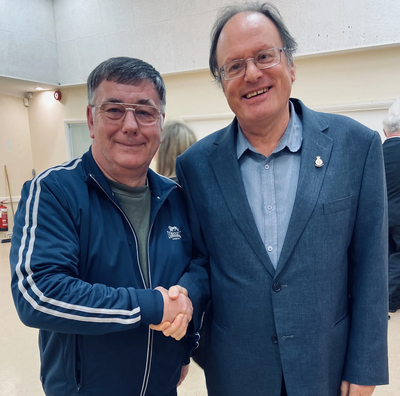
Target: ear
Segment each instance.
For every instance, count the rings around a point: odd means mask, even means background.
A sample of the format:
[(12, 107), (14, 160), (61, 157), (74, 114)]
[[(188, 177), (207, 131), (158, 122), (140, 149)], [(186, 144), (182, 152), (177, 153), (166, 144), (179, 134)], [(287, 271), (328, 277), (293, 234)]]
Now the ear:
[(159, 139), (159, 143), (160, 145), (163, 139), (163, 130), (165, 117), (165, 113), (164, 113), (160, 115), (160, 128)]
[(296, 66), (294, 62), (293, 63), (290, 67), (290, 72), (291, 82), (293, 83), (295, 81), (296, 77)]
[(94, 122), (92, 109), (93, 109), (92, 107), (88, 105), (86, 111), (87, 123), (89, 128), (90, 134), (90, 136), (93, 140), (94, 136)]

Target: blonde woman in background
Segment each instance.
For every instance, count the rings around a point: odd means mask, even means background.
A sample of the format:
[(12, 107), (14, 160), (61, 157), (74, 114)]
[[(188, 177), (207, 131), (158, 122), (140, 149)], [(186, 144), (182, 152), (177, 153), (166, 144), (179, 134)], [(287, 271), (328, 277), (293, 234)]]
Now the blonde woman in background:
[(185, 123), (175, 121), (165, 123), (162, 135), (162, 142), (158, 150), (157, 165), (157, 173), (158, 173), (172, 179), (172, 180), (177, 181), (175, 170), (175, 162), (176, 158), (197, 141), (195, 134)]

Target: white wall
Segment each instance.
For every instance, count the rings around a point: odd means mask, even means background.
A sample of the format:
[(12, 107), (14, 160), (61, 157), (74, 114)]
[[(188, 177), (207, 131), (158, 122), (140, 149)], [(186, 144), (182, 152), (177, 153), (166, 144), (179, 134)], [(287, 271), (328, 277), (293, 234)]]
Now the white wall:
[[(122, 0), (117, 2), (110, 0), (87, 0), (83, 2), (79, 0), (54, 0), (59, 59), (60, 64), (59, 81), (62, 85), (83, 82), (91, 70), (101, 61), (110, 57), (124, 55), (141, 58), (152, 64), (162, 73), (180, 72), (207, 68), (210, 32), (218, 11), (222, 6), (233, 4), (233, 0)], [(299, 48), (298, 55), (302, 55), (389, 44), (400, 43), (400, 30), (398, 26), (398, 18), (400, 14), (400, 1), (396, 0), (299, 0), (295, 1), (273, 0), (278, 7), (289, 29), (298, 42)]]
[[(9, 198), (11, 194), (15, 211), (18, 202), (21, 189), (24, 182), (32, 178), (32, 172), (33, 164), (28, 109), (24, 106), (21, 98), (16, 98), (8, 96), (0, 95), (0, 200), (7, 199), (8, 217), (8, 226), (10, 231), (13, 225), (12, 210)], [(6, 179), (5, 166), (7, 170), (8, 180)], [(1, 233), (0, 238), (5, 237)]]
[(350, 49), (370, 47), (400, 42), (400, 32), (398, 25), (400, 14), (400, 1), (396, 0), (298, 0), (294, 1), (280, 0), (274, 0), (273, 3), (277, 5), (291, 33), (299, 43), (299, 55)]
[(0, 76), (11, 77), (34, 81), (52, 82), (54, 83), (58, 81), (58, 60), (53, 8), (53, 0), (0, 0)]
[[(207, 69), (210, 30), (220, 6), (231, 4), (232, 0), (0, 0), (0, 75), (55, 84), (68, 85), (84, 83), (90, 71), (98, 64), (109, 57), (123, 55), (141, 58), (152, 64), (163, 74), (202, 69)], [(292, 34), (299, 43), (298, 56), (350, 49), (400, 44), (400, 31), (399, 26), (400, 0), (274, 0)]]

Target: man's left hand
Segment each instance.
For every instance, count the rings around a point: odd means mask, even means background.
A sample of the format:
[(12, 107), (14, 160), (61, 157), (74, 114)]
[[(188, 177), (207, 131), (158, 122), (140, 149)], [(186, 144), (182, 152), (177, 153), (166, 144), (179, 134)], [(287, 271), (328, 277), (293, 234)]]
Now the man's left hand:
[(371, 396), (375, 390), (375, 386), (366, 386), (354, 384), (350, 384), (350, 383), (346, 381), (342, 381), (341, 388), (341, 396)]

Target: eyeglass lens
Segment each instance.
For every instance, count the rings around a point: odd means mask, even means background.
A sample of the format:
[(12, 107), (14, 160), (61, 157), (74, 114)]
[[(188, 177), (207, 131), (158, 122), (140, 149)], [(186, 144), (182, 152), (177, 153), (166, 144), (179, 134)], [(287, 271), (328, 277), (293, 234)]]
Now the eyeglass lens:
[(135, 115), (137, 122), (143, 125), (150, 125), (154, 124), (158, 121), (159, 117), (159, 111), (155, 108), (151, 106), (135, 104), (136, 105), (126, 105), (115, 103), (103, 103), (100, 108), (105, 116), (110, 120), (114, 121), (118, 121), (122, 119), (127, 111), (133, 111)]
[(278, 48), (273, 48), (259, 53), (255, 57), (245, 60), (242, 59), (233, 61), (226, 64), (222, 67), (225, 79), (231, 79), (239, 77), (245, 74), (245, 71), (247, 62), (253, 60), (256, 66), (260, 69), (264, 69), (269, 68), (275, 66), (281, 62), (281, 50)]

